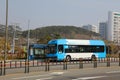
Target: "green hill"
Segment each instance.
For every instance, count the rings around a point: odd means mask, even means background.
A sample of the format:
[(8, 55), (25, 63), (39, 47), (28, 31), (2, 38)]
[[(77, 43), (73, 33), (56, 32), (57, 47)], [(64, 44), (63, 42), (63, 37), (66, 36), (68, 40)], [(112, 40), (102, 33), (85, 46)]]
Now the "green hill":
[[(89, 31), (80, 27), (70, 26), (46, 26), (48, 27), (43, 27), (32, 30), (30, 30), (30, 38), (41, 39), (48, 39), (49, 38), (50, 39), (63, 38), (78, 39), (88, 39), (99, 38), (100, 37), (99, 34), (91, 31)], [(27, 37), (27, 32), (29, 31), (23, 31), (23, 32), (22, 36), (25, 37)]]
[[(89, 31), (80, 27), (70, 26), (45, 26), (47, 27), (42, 27), (34, 29), (35, 30), (30, 30), (30, 37), (33, 41), (37, 42), (36, 41), (43, 43), (47, 43), (46, 42), (52, 39), (62, 38), (77, 39), (100, 39), (100, 38), (99, 34), (91, 31)], [(27, 39), (28, 32), (27, 30), (25, 31), (20, 31), (19, 37), (20, 36), (25, 39)], [(0, 30), (0, 37), (4, 37), (5, 33), (5, 27), (1, 25)], [(10, 28), (8, 32), (9, 35), (7, 36), (11, 37), (12, 40), (13, 34), (13, 30), (10, 26), (9, 28)], [(16, 36), (18, 36), (18, 30), (16, 33)]]

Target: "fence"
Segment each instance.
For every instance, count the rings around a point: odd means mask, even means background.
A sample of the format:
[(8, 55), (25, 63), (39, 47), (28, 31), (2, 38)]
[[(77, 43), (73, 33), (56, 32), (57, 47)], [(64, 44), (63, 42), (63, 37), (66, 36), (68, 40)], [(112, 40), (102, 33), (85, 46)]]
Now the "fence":
[(74, 59), (71, 61), (63, 60), (65, 61), (52, 61), (48, 59), (44, 60), (32, 60), (26, 61), (28, 60), (23, 60), (7, 61), (0, 61), (0, 75), (12, 74), (19, 73), (26, 73), (38, 71), (44, 71), (57, 70), (61, 70), (76, 69), (90, 68), (105, 67), (116, 66), (120, 66), (120, 56), (119, 54), (119, 58), (109, 58), (111, 57), (105, 58), (100, 58), (96, 60), (96, 59), (92, 61), (91, 60), (75, 59)]

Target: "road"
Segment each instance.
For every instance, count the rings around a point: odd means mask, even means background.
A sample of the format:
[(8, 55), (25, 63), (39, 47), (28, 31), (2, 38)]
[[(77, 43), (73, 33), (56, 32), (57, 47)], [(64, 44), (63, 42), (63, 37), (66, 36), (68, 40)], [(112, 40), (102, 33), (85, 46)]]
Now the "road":
[(32, 72), (28, 74), (20, 73), (21, 74), (8, 75), (4, 76), (0, 76), (0, 80), (120, 80), (120, 67), (100, 67), (98, 68), (92, 68), (78, 69), (62, 70), (57, 71), (55, 70), (48, 72)]

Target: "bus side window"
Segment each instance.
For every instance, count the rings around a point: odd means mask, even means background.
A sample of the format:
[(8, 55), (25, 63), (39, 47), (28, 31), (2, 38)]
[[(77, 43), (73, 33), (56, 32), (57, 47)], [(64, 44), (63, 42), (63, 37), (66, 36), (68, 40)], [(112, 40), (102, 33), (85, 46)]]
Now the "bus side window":
[(80, 52), (84, 52), (84, 47), (80, 46), (82, 47), (79, 48)]
[(58, 52), (63, 52), (63, 45), (59, 45), (58, 48)]

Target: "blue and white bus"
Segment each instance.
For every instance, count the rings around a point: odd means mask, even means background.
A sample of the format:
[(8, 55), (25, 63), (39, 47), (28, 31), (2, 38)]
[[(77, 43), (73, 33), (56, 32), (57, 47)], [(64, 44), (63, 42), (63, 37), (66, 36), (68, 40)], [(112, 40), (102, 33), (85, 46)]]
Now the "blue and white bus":
[(49, 51), (46, 55), (47, 58), (49, 58), (57, 60), (62, 60), (67, 59), (69, 61), (73, 59), (74, 58), (79, 58), (88, 59), (101, 58), (105, 58), (106, 56), (106, 47), (104, 41), (100, 40), (86, 40), (70, 39), (55, 39), (57, 40), (52, 40), (48, 42), (48, 50), (49, 48), (48, 52)]
[(29, 47), (29, 58), (30, 60), (37, 59), (41, 59), (45, 58), (45, 52), (47, 45), (43, 44), (31, 44)]

